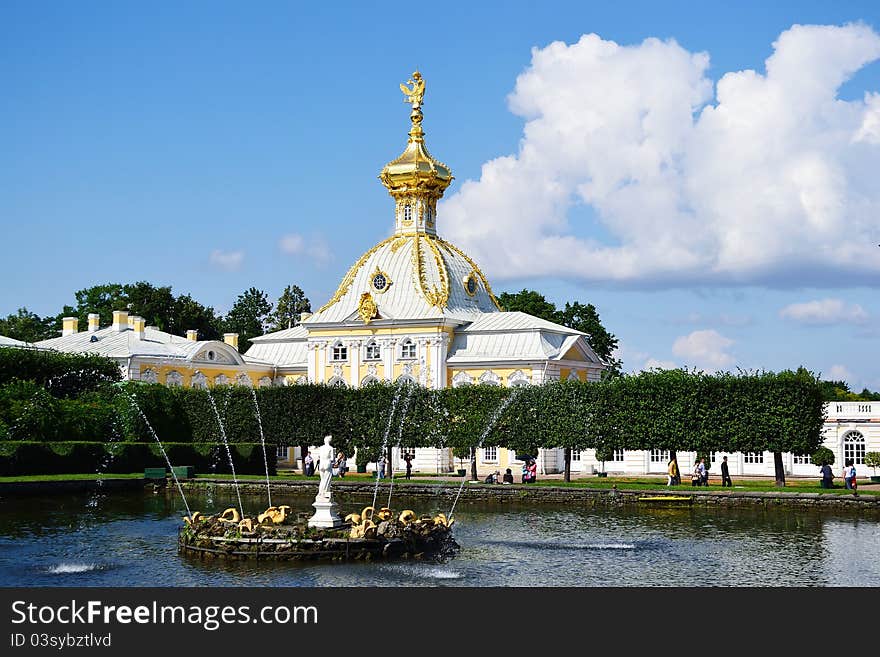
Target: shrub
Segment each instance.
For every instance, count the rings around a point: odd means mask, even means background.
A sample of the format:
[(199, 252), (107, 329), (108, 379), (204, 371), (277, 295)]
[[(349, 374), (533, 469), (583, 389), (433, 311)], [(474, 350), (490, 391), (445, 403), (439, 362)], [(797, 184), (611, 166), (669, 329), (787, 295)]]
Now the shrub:
[(832, 450), (825, 447), (819, 447), (811, 456), (811, 463), (818, 466), (825, 465), (823, 464), (833, 465), (835, 461), (835, 456)]
[[(876, 474), (876, 468), (880, 467), (880, 452), (867, 452), (864, 458), (864, 462), (867, 467), (871, 467), (873, 470), (875, 476)], [(0, 431), (2, 431), (2, 427), (0, 427)]]
[(121, 372), (117, 363), (111, 359), (92, 354), (70, 354), (46, 350), (1, 347), (0, 352), (0, 385), (15, 380), (31, 381), (43, 387), (56, 397), (69, 397), (78, 395), (86, 391), (97, 389), (103, 384), (121, 381)]

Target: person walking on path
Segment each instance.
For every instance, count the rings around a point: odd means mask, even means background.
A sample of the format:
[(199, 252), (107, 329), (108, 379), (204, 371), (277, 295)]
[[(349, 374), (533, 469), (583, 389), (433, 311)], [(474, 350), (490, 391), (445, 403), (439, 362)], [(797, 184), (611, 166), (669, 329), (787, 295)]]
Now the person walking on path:
[(677, 465), (675, 459), (670, 459), (668, 463), (667, 472), (667, 486), (671, 486), (675, 482), (677, 474)]
[(698, 467), (700, 474), (700, 486), (709, 486), (709, 480), (708, 469), (705, 464), (705, 459), (701, 458), (698, 463)]
[(408, 481), (411, 478), (412, 462), (413, 457), (411, 453), (407, 453), (403, 456), (406, 465), (405, 477)]
[(821, 481), (821, 488), (833, 488), (833, 478), (834, 476), (831, 468), (828, 463), (823, 463), (820, 470), (822, 476)]
[(852, 460), (847, 459), (844, 466), (843, 471), (843, 476), (845, 483), (845, 489), (852, 489), (853, 487), (852, 480), (853, 482), (853, 477), (854, 467), (852, 467)]
[(722, 480), (722, 487), (732, 487), (732, 481), (729, 474), (728, 457), (725, 455), (722, 460), (721, 468)]
[(310, 453), (311, 452), (307, 452), (304, 458), (305, 472), (305, 476), (313, 476), (315, 471), (314, 461)]

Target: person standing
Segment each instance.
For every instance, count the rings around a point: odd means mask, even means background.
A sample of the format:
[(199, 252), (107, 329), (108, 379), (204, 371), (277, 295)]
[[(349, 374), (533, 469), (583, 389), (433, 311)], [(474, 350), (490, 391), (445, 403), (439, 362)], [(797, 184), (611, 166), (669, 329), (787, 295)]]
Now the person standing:
[(405, 477), (408, 481), (411, 477), (412, 465), (413, 454), (407, 453), (403, 456), (405, 463)]
[(677, 465), (675, 459), (670, 459), (668, 463), (667, 472), (667, 486), (670, 486), (674, 484), (676, 479), (677, 473)]
[(828, 463), (823, 463), (820, 470), (822, 476), (821, 481), (821, 488), (833, 488), (833, 478), (834, 476), (831, 468)]
[(528, 483), (535, 483), (536, 481), (537, 467), (536, 460), (531, 460), (528, 465)]
[(312, 457), (310, 452), (307, 452), (304, 458), (304, 470), (305, 476), (312, 476), (315, 471), (314, 461)]
[(732, 481), (729, 474), (728, 457), (725, 455), (722, 460), (721, 468), (722, 480), (722, 487), (732, 487)]
[(513, 484), (514, 482), (514, 478), (512, 474), (511, 468), (507, 468), (505, 473), (503, 476), (503, 483), (506, 484)]
[(852, 460), (846, 460), (843, 470), (843, 476), (845, 483), (845, 489), (853, 489), (852, 480), (853, 476), (852, 473), (855, 469), (851, 467)]
[(709, 480), (708, 469), (705, 463), (705, 459), (701, 458), (699, 461), (698, 467), (700, 472), (700, 486), (709, 486)]
[(385, 477), (386, 460), (384, 454), (379, 457), (377, 464), (377, 475), (379, 479), (384, 479)]

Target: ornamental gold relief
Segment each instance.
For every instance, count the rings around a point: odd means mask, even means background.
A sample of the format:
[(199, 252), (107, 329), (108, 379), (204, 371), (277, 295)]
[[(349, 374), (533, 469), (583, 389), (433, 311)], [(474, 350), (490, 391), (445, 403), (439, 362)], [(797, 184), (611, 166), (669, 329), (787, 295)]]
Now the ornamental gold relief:
[(358, 308), (358, 314), (365, 324), (369, 324), (372, 320), (376, 318), (378, 309), (376, 304), (372, 296), (369, 292), (365, 292), (361, 296)]

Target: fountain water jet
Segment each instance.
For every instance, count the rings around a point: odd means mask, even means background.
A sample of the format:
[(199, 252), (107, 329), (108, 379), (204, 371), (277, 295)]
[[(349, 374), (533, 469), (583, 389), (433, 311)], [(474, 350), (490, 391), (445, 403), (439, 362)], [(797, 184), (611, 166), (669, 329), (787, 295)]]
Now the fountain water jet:
[(245, 515), (232, 457), (224, 427), (213, 396), (208, 388), (207, 394), (217, 420), (221, 435), (222, 440), (226, 450), (231, 470), (233, 481), (237, 496), (242, 518)]
[[(391, 406), (389, 413), (387, 425), (384, 434), (380, 455), (384, 455), (387, 445), (388, 437), (390, 433), (393, 419), (398, 403), (401, 391), (403, 389), (400, 385), (395, 391)], [(379, 472), (377, 466), (376, 471), (376, 480), (374, 489), (374, 493), (372, 505), (375, 508), (378, 491), (379, 481)]]
[(144, 413), (138, 404), (136, 399), (131, 394), (126, 394), (129, 400), (132, 404), (145, 424), (148, 430), (155, 440), (160, 449), (177, 487), (187, 511), (187, 516), (191, 519), (192, 513), (186, 499), (179, 481), (165, 449), (158, 436)]
[[(414, 388), (412, 385), (407, 385), (407, 393), (405, 398), (398, 429), (397, 446), (399, 448), (402, 438), (403, 425), (411, 403), (411, 399)], [(389, 461), (388, 466), (390, 473), (390, 485), (386, 507), (390, 508), (392, 496), (394, 477), (394, 471), (393, 464)]]
[(261, 417), (257, 396), (254, 388), (250, 388), (251, 393), (255, 409), (255, 412), (258, 424), (264, 460), (264, 464), (266, 475), (267, 494), (269, 507), (272, 507), (271, 494), (267, 455), (263, 430), (262, 426)]
[[(511, 392), (497, 407), (490, 417), (484, 430), (480, 436), (476, 447), (472, 448), (471, 459), (471, 463), (473, 467), (476, 457), (476, 450), (482, 447), (484, 441), (504, 411), (514, 399), (519, 389), (514, 387)], [(467, 480), (465, 476), (461, 483), (447, 518), (452, 518), (455, 507), (460, 496), (465, 483)]]

